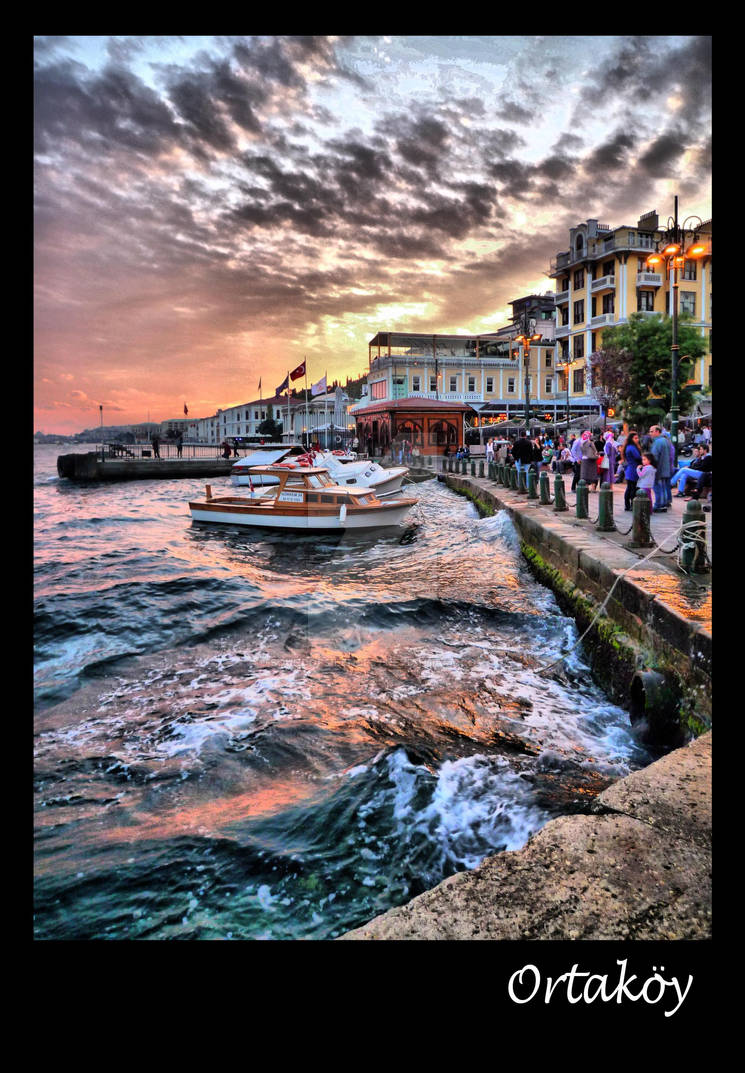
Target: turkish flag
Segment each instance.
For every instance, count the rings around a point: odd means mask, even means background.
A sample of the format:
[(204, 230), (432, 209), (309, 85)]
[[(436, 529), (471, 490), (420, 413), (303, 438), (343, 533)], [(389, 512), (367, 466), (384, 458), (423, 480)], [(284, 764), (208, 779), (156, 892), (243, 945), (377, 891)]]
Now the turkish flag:
[(303, 363), (290, 373), (290, 377), (293, 381), (305, 375), (306, 367), (306, 362), (304, 358)]

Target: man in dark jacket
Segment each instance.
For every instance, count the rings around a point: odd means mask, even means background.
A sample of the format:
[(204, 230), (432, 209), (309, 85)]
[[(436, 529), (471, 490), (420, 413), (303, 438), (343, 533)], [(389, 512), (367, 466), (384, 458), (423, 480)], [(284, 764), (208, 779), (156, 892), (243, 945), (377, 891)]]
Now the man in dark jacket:
[(694, 450), (694, 456), (689, 465), (679, 468), (672, 478), (672, 483), (677, 484), (678, 489), (676, 494), (676, 498), (683, 498), (688, 477), (698, 480), (702, 472), (712, 472), (712, 457), (707, 453), (704, 444), (699, 444)]
[(533, 456), (533, 447), (531, 443), (527, 438), (525, 430), (521, 430), (517, 441), (512, 448), (512, 456), (515, 461), (518, 472), (518, 478), (521, 471), (525, 471), (527, 481), (527, 472)]

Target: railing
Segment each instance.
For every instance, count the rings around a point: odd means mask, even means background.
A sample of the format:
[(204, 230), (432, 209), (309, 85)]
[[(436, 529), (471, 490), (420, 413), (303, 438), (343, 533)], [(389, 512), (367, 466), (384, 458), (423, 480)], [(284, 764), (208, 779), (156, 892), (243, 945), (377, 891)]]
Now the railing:
[(658, 273), (644, 272), (637, 272), (636, 286), (646, 285), (657, 286), (662, 286), (662, 275)]
[(612, 324), (615, 322), (615, 314), (611, 313), (605, 313), (592, 317), (590, 323), (591, 327), (595, 327), (603, 325)]
[(607, 275), (591, 281), (591, 291), (598, 291), (606, 289), (611, 289), (615, 288), (615, 275)]
[[(193, 444), (183, 443), (180, 456), (178, 450), (178, 445), (171, 441), (161, 441), (158, 448), (160, 459), (176, 459), (180, 457), (184, 459), (212, 459), (223, 456), (223, 448), (217, 444)], [(154, 457), (154, 449), (152, 443), (138, 444), (106, 443), (104, 447), (106, 459), (142, 460)], [(249, 451), (261, 446), (255, 442), (238, 445), (238, 455), (235, 456), (231, 446), (231, 457), (241, 457)]]
[(554, 298), (555, 304), (558, 304), (562, 302), (568, 301), (569, 297), (569, 289), (555, 293)]

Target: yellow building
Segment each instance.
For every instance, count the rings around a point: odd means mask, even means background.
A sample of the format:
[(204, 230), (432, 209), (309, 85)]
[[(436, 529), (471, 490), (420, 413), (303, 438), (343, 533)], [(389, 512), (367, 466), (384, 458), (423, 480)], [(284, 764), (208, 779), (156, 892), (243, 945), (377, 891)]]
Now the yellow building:
[[(670, 313), (671, 283), (664, 272), (649, 271), (645, 259), (664, 244), (665, 235), (656, 212), (650, 212), (639, 218), (636, 226), (625, 225), (613, 228), (591, 219), (569, 230), (569, 250), (556, 254), (548, 276), (556, 280), (556, 315), (557, 363), (571, 361), (573, 374), (582, 373), (577, 385), (584, 388), (586, 361), (590, 354), (601, 348), (603, 332), (607, 327), (626, 323), (631, 314), (653, 315)], [(701, 388), (711, 388), (711, 334), (712, 288), (711, 247), (712, 220), (708, 220), (696, 231), (709, 245), (707, 256), (688, 261), (679, 273), (679, 314), (691, 313), (691, 325), (698, 329), (706, 341), (706, 353), (697, 361), (691, 382)]]

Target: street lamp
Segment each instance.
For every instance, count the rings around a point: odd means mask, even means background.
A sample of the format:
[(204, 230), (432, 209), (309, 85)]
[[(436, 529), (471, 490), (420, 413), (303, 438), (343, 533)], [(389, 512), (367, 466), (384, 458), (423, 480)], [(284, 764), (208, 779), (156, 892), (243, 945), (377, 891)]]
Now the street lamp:
[(574, 361), (567, 356), (566, 360), (563, 362), (557, 363), (557, 368), (560, 368), (564, 373), (566, 381), (566, 416), (567, 434), (568, 436), (569, 416), (569, 373)]
[[(646, 264), (651, 269), (664, 264), (672, 286), (671, 318), (672, 322), (671, 368), (671, 434), (676, 460), (678, 448), (678, 419), (679, 415), (678, 394), (678, 367), (679, 363), (678, 324), (678, 271), (683, 269), (687, 260), (693, 260), (705, 256), (709, 251), (708, 244), (699, 241), (698, 231), (703, 227), (703, 221), (697, 216), (691, 216), (685, 219), (681, 227), (678, 223), (678, 195), (674, 199), (674, 217), (669, 217), (666, 229), (663, 248), (647, 257)], [(697, 221), (697, 225), (692, 227), (686, 226), (693, 221)]]
[(529, 431), (530, 415), (530, 385), (529, 381), (530, 365), (530, 348), (532, 344), (541, 340), (542, 334), (530, 334), (530, 327), (527, 310), (522, 319), (522, 334), (516, 337), (515, 342), (524, 349), (525, 381), (525, 415), (526, 427)]

